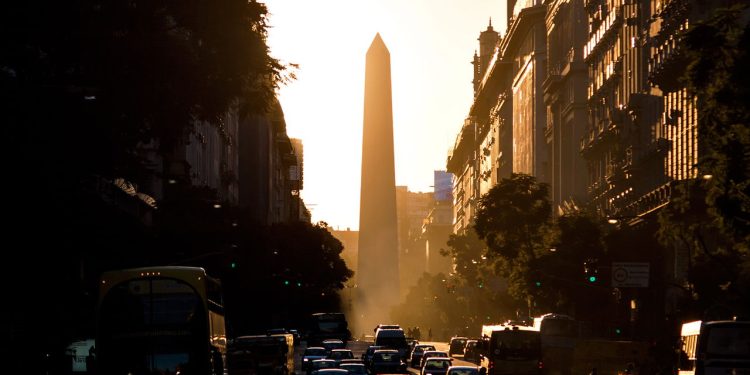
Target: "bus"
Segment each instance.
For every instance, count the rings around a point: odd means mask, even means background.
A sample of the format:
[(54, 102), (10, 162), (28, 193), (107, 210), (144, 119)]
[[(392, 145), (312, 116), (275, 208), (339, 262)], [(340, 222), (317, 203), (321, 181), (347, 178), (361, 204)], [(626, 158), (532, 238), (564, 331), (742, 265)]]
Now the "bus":
[(149, 375), (153, 374), (206, 375), (223, 375), (227, 344), (221, 286), (219, 281), (208, 276), (204, 269), (195, 267), (165, 266), (121, 270), (105, 272), (101, 277), (97, 313), (97, 326), (96, 349), (98, 373), (104, 375)]
[(340, 339), (345, 343), (350, 339), (351, 335), (345, 315), (339, 312), (332, 312), (328, 313), (317, 313), (311, 314), (307, 334), (307, 346), (320, 346), (322, 342), (327, 339)]
[(292, 334), (273, 334), (271, 335), (262, 335), (240, 336), (230, 341), (228, 352), (228, 375), (250, 375), (254, 374), (285, 375), (294, 373), (294, 339)]
[(484, 326), (482, 333), (482, 355), (480, 366), (485, 369), (488, 375), (516, 374), (521, 375), (540, 375), (542, 367), (542, 357), (540, 332), (531, 327), (522, 326), (496, 325), (494, 326)]
[(573, 366), (573, 360), (578, 333), (578, 322), (573, 318), (567, 315), (550, 313), (534, 318), (533, 326), (534, 330), (539, 331), (540, 335), (542, 350), (543, 375), (569, 375)]
[(728, 321), (711, 321), (707, 322), (699, 321), (684, 323), (681, 330), (682, 344), (679, 362), (679, 375), (735, 374), (750, 374), (750, 321), (726, 320)]

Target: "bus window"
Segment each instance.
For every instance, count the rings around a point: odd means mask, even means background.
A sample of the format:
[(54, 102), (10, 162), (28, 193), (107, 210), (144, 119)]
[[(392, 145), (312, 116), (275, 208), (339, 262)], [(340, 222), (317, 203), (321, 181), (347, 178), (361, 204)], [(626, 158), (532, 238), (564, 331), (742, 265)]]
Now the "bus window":
[(706, 329), (708, 338), (705, 351), (707, 357), (727, 359), (734, 358), (741, 358), (745, 359), (750, 358), (750, 324), (743, 326), (719, 326)]

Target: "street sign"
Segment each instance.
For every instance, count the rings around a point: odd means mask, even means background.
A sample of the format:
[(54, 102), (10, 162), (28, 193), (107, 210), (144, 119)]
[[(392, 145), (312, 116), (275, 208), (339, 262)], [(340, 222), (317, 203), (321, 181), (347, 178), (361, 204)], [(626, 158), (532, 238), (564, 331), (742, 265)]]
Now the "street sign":
[(649, 278), (650, 264), (646, 262), (612, 262), (612, 287), (639, 287), (644, 288), (649, 286)]

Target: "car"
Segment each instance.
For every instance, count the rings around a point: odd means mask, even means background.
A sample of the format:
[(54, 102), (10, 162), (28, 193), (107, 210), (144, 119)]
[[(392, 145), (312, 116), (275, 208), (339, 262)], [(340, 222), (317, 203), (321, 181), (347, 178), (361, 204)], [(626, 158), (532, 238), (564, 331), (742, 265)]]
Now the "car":
[(407, 366), (402, 360), (398, 350), (392, 349), (382, 349), (380, 350), (376, 350), (373, 355), (370, 366), (370, 374), (382, 374), (407, 373)]
[(451, 356), (457, 354), (464, 354), (464, 349), (466, 342), (469, 339), (466, 337), (453, 337), (450, 341), (448, 354)]
[(476, 366), (450, 366), (447, 371), (445, 375), (479, 375), (482, 371), (480, 367)]
[(422, 357), (420, 364), (420, 368), (424, 367), (425, 363), (425, 361), (429, 358), (435, 357), (440, 358), (449, 358), (449, 356), (447, 352), (443, 351), (438, 351), (435, 350), (431, 351), (424, 351)]
[(378, 329), (399, 329), (401, 328), (400, 325), (396, 324), (378, 324), (373, 331), (376, 332), (377, 332)]
[(343, 359), (339, 361), (339, 367), (344, 364), (364, 364), (362, 360), (361, 359), (353, 358), (351, 359)]
[(479, 358), (478, 353), (477, 346), (478, 340), (470, 339), (466, 341), (466, 344), (464, 350), (464, 360), (471, 362), (477, 362)]
[(384, 347), (382, 346), (374, 345), (370, 345), (365, 351), (362, 355), (362, 359), (365, 366), (369, 368), (371, 360), (373, 355), (376, 350), (384, 349)]
[(452, 363), (452, 358), (442, 357), (433, 357), (425, 359), (423, 366), (421, 370), (421, 375), (446, 375), (449, 367), (451, 367)]
[(425, 351), (435, 351), (436, 349), (434, 345), (426, 344), (419, 344), (414, 347), (411, 353), (410, 358), (410, 363), (411, 367), (420, 367), (421, 363), (422, 356)]
[(344, 363), (342, 362), (339, 366), (340, 369), (344, 369), (348, 371), (350, 375), (368, 375), (367, 370), (364, 364), (362, 363)]
[(337, 368), (337, 364), (335, 360), (325, 359), (318, 359), (312, 361), (307, 370), (307, 374), (310, 375), (320, 370), (324, 369), (328, 369)]
[(325, 348), (321, 347), (309, 347), (305, 349), (302, 358), (302, 364), (301, 366), (302, 370), (307, 370), (311, 365), (313, 361), (321, 359), (325, 359), (327, 355)]
[(314, 375), (348, 375), (350, 374), (348, 370), (344, 369), (336, 368), (322, 368), (324, 369), (317, 370), (311, 373)]
[(348, 359), (354, 359), (354, 357), (352, 351), (348, 349), (334, 349), (328, 354), (327, 358), (335, 360), (337, 364), (341, 364), (341, 360)]
[(326, 349), (327, 352), (331, 352), (334, 349), (345, 349), (346, 345), (342, 340), (338, 339), (325, 339), (327, 340), (323, 340), (321, 346)]

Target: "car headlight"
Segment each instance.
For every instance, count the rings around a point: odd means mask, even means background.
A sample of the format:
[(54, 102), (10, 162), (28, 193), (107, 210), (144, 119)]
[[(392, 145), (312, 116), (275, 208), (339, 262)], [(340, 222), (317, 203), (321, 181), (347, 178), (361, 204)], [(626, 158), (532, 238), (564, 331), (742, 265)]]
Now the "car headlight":
[(305, 362), (309, 361), (309, 359), (307, 358), (303, 358), (304, 363)]

